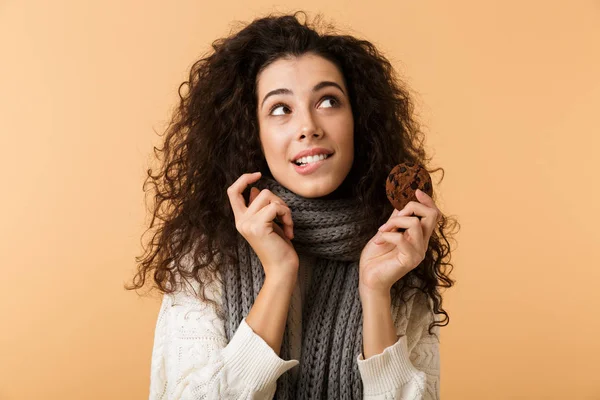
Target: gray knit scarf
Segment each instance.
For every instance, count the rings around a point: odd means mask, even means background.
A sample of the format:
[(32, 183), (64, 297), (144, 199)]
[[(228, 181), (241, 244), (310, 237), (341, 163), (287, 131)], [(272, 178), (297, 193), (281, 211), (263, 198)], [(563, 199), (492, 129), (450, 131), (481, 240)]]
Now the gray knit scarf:
[[(358, 292), (359, 276), (359, 259), (363, 248), (375, 232), (359, 238), (359, 229), (365, 221), (357, 221), (356, 200), (351, 198), (333, 199), (311, 199), (302, 197), (289, 190), (270, 177), (264, 177), (252, 185), (260, 189), (267, 188), (284, 201), (292, 211), (295, 237), (292, 242), (298, 253), (317, 256), (302, 313), (302, 339), (301, 356), (298, 379), (294, 382), (288, 370), (278, 380), (274, 399), (362, 399), (363, 386), (356, 361), (357, 356), (362, 352), (362, 308)], [(239, 235), (238, 249), (239, 265), (225, 268), (224, 291), (224, 303), (226, 314), (226, 332), (229, 340), (237, 330), (242, 319), (247, 316), (264, 282), (264, 271), (258, 257), (246, 240)], [(286, 323), (280, 357), (285, 360), (290, 359), (289, 327)]]

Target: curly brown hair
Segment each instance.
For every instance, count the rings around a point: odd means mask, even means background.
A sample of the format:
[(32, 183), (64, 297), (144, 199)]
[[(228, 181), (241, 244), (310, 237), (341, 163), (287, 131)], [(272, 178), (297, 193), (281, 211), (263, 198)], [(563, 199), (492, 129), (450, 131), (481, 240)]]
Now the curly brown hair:
[[(154, 287), (163, 293), (174, 293), (179, 279), (192, 279), (199, 283), (199, 298), (216, 305), (204, 292), (205, 286), (217, 278), (220, 264), (237, 262), (235, 243), (239, 234), (235, 227), (235, 220), (226, 190), (242, 174), (253, 171), (261, 171), (263, 175), (272, 177), (261, 149), (257, 116), (257, 74), (279, 58), (312, 53), (333, 62), (341, 71), (347, 84), (354, 120), (354, 164), (345, 182), (351, 182), (351, 191), (362, 207), (362, 217), (372, 224), (363, 228), (374, 233), (387, 220), (394, 209), (385, 194), (385, 181), (392, 168), (399, 163), (409, 161), (420, 164), (430, 173), (443, 169), (428, 170), (423, 135), (413, 114), (414, 106), (405, 83), (398, 79), (390, 62), (370, 42), (339, 33), (329, 24), (319, 33), (320, 15), (310, 24), (304, 11), (297, 11), (290, 15), (270, 15), (256, 19), (231, 36), (215, 40), (212, 44), (213, 52), (203, 55), (191, 68), (188, 79), (179, 86), (180, 102), (168, 126), (163, 149), (153, 148), (158, 158), (164, 152), (164, 158), (155, 176), (150, 168), (143, 189), (149, 184), (153, 185), (155, 202), (150, 226), (145, 233), (154, 229), (154, 234), (142, 257), (135, 257), (139, 267), (131, 285), (124, 285), (127, 290), (143, 288), (149, 274), (153, 271)], [(433, 322), (428, 329), (449, 324), (449, 316), (442, 306), (442, 297), (439, 288), (452, 286), (448, 227), (450, 222), (458, 222), (442, 214), (431, 237), (425, 258), (420, 265), (394, 284), (391, 292), (394, 303), (398, 306), (410, 289), (418, 289), (432, 300), (434, 313), (444, 315), (445, 319)], [(194, 259), (189, 265), (181, 262), (187, 253)], [(304, 23), (296, 17), (304, 13)]]

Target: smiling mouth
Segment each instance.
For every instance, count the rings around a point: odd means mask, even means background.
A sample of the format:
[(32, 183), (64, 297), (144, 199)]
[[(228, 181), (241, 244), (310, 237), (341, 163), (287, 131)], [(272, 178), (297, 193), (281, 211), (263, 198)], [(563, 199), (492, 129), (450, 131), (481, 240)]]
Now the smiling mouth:
[(334, 154), (328, 154), (322, 159), (318, 159), (314, 161), (307, 163), (304, 164), (300, 162), (292, 161), (291, 163), (297, 166), (301, 166), (302, 167), (317, 163), (329, 159)]

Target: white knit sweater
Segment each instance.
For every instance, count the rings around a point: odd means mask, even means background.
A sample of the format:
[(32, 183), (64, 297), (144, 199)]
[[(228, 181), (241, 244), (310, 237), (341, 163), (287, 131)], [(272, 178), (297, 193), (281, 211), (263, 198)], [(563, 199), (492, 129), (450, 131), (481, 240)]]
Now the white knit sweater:
[[(294, 368), (300, 360), (302, 322), (301, 318), (302, 306), (310, 279), (314, 257), (299, 254), (300, 262), (298, 282), (292, 295), (288, 319), (291, 329), (291, 360), (283, 360), (273, 350), (243, 319), (237, 331), (228, 343), (226, 339), (224, 321), (219, 318), (212, 306), (198, 299), (194, 294), (198, 289), (197, 282), (186, 283), (184, 288), (172, 294), (164, 294), (156, 325), (151, 365), (150, 400), (205, 399), (272, 399), (276, 390), (276, 380), (289, 369), (293, 379), (297, 379), (299, 368)], [(398, 341), (384, 351), (365, 360), (362, 354), (357, 355), (358, 366), (363, 383), (363, 399), (423, 399), (439, 399), (440, 369), (438, 339), (427, 331), (434, 315), (426, 307), (427, 297), (418, 291), (407, 303), (392, 310)], [(216, 282), (206, 288), (206, 295), (222, 305), (222, 288)], [(439, 327), (435, 326), (434, 331), (439, 337)]]

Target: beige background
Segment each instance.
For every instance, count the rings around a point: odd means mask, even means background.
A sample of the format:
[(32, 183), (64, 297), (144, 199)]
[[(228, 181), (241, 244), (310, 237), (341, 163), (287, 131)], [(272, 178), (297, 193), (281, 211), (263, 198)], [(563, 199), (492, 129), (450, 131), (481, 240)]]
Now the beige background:
[(268, 11), (290, 11), (299, 6), (312, 13), (319, 11), (345, 31), (371, 40), (383, 50), (414, 89), (435, 166), (445, 167), (446, 177), (438, 188), (440, 209), (460, 219), (459, 245), (452, 259), (458, 284), (446, 294), (445, 306), (450, 314), (450, 325), (442, 329), (442, 399), (600, 399), (599, 357), (600, 353), (600, 263), (598, 259), (600, 208), (598, 181), (600, 141), (600, 3), (596, 1), (405, 1), (401, 2), (301, 1), (284, 3), (228, 1), (37, 1), (0, 1), (0, 112), (2, 191), (1, 269), (0, 399), (147, 399), (154, 326), (159, 304), (156, 296), (143, 298), (123, 289), (123, 283), (132, 276), (147, 218), (142, 183), (153, 151), (176, 100), (176, 91), (192, 63), (218, 37), (228, 34), (232, 21), (247, 21)]

